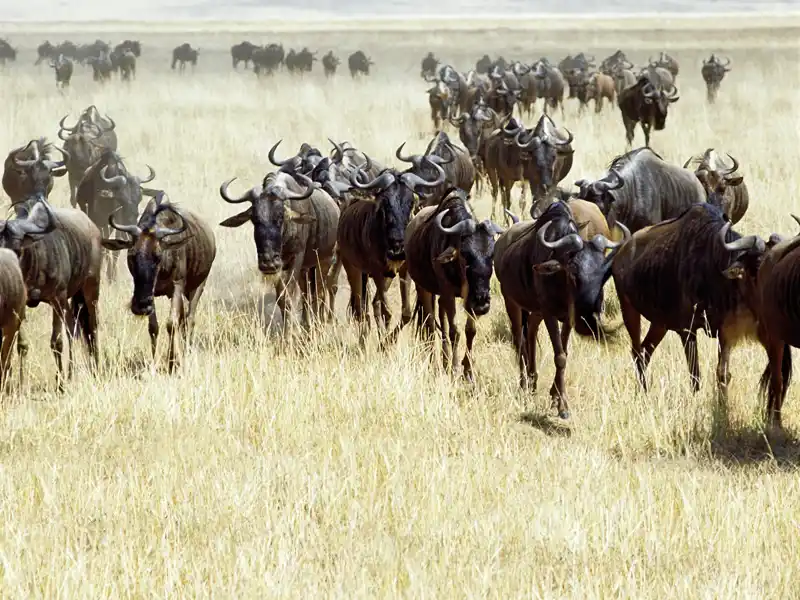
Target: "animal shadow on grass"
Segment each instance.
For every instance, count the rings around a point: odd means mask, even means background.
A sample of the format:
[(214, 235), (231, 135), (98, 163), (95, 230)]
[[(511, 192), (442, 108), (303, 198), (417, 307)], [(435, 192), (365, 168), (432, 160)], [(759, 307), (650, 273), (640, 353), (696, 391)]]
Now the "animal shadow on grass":
[(800, 441), (794, 434), (784, 430), (766, 430), (756, 427), (749, 427), (742, 429), (733, 429), (725, 427), (716, 427), (710, 438), (710, 450), (712, 457), (723, 462), (738, 466), (749, 465), (757, 465), (772, 461), (782, 468), (790, 467), (795, 469), (800, 463)]
[(544, 414), (536, 413), (529, 411), (521, 414), (518, 421), (541, 431), (547, 435), (553, 437), (563, 437), (567, 438), (572, 436), (572, 429), (567, 422), (561, 419)]

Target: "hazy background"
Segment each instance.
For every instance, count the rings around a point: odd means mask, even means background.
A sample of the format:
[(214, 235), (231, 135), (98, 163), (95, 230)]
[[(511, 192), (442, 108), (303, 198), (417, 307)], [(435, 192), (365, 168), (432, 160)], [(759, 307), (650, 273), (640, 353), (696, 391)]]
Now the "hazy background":
[(538, 0), (534, 1), (514, 0), (442, 0), (435, 2), (424, 0), (397, 0), (390, 2), (376, 2), (372, 0), (317, 0), (295, 1), (234, 0), (229, 2), (206, 0), (110, 0), (99, 2), (95, 0), (76, 2), (72, 0), (0, 0), (0, 14), (4, 22), (13, 21), (140, 20), (154, 21), (198, 19), (222, 19), (226, 20), (312, 18), (356, 16), (361, 17), (380, 17), (453, 14), (461, 18), (479, 14), (529, 15), (547, 13), (571, 14), (592, 13), (697, 13), (730, 12), (762, 14), (800, 10), (800, 0), (774, 0), (761, 2), (750, 0), (709, 0), (698, 2), (691, 0), (605, 0), (600, 11), (597, 3), (584, 0)]

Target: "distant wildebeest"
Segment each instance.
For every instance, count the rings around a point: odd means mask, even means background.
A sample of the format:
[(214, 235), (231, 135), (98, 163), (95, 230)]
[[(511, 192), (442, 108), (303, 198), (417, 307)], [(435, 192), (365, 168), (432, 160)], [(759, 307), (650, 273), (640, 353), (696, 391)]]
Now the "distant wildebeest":
[(4, 65), (8, 62), (15, 62), (17, 54), (17, 50), (11, 46), (9, 42), (4, 39), (0, 39), (0, 65)]
[(483, 165), (479, 155), (479, 150), (486, 136), (501, 126), (501, 117), (483, 102), (479, 100), (469, 112), (464, 112), (456, 119), (450, 119), (451, 124), (458, 128), (460, 140), (467, 150), (476, 169), (476, 174), (482, 172)]
[[(433, 181), (423, 179), (411, 171), (400, 172), (390, 168), (384, 170), (374, 179), (365, 174), (371, 166), (369, 159), (364, 168), (358, 168), (351, 176), (351, 185), (362, 193), (342, 210), (337, 231), (337, 259), (345, 270), (351, 291), (350, 307), (357, 320), (362, 324), (366, 316), (367, 296), (366, 282), (371, 278), (377, 287), (373, 305), (374, 316), (377, 322), (387, 326), (391, 318), (385, 295), (388, 285), (402, 267), (405, 261), (404, 238), (405, 230), (410, 218), (414, 200), (414, 193), (425, 189), (436, 188), (444, 183), (446, 176), (442, 168), (436, 163), (430, 163), (437, 175)], [(406, 287), (401, 279), (402, 322), (407, 323), (411, 316)]]
[(558, 68), (544, 61), (540, 60), (534, 64), (533, 73), (537, 81), (537, 86), (536, 97), (544, 99), (544, 112), (547, 113), (549, 106), (552, 110), (560, 106), (563, 118), (563, 100), (566, 83), (564, 76)]
[(73, 60), (77, 58), (77, 47), (73, 42), (65, 41), (57, 45), (53, 45), (48, 41), (46, 41), (37, 47), (37, 52), (38, 56), (35, 64), (37, 65), (46, 60), (53, 60), (61, 54), (66, 58), (73, 59)]
[(283, 46), (275, 43), (271, 43), (263, 48), (258, 47), (254, 49), (252, 55), (253, 69), (256, 75), (260, 76), (262, 74), (270, 75), (284, 63), (285, 53)]
[(122, 42), (116, 45), (114, 49), (121, 52), (131, 52), (138, 59), (141, 55), (141, 43), (137, 40), (131, 40), (127, 39)]
[(677, 88), (672, 87), (665, 90), (655, 86), (647, 78), (641, 77), (636, 84), (623, 90), (620, 95), (618, 104), (621, 112), (628, 146), (632, 146), (636, 124), (640, 124), (645, 138), (645, 146), (649, 147), (651, 127), (660, 132), (664, 129), (670, 104), (678, 101), (679, 97)]
[(115, 60), (116, 66), (119, 71), (121, 80), (128, 81), (136, 76), (136, 55), (131, 51), (126, 49), (121, 51), (121, 53), (117, 55)]
[(726, 165), (722, 158), (713, 148), (709, 148), (701, 156), (692, 156), (683, 166), (687, 169), (692, 162), (695, 166), (695, 174), (706, 192), (707, 201), (720, 207), (734, 225), (742, 219), (749, 206), (749, 192), (742, 176), (737, 174), (739, 165), (737, 160), (728, 154), (732, 165)]
[(252, 59), (254, 51), (259, 47), (248, 41), (242, 41), (241, 43), (233, 45), (230, 50), (233, 68), (236, 69), (241, 61), (244, 63), (245, 68), (248, 68), (249, 64)]
[[(61, 177), (67, 173), (66, 165), (70, 156), (63, 150), (52, 144), (47, 142), (45, 138), (33, 139), (25, 145), (11, 150), (4, 161), (4, 169), (2, 179), (2, 187), (14, 205), (29, 197), (38, 196), (47, 198), (52, 190), (54, 183), (54, 177)], [(59, 152), (64, 156), (64, 161), (55, 161), (50, 157), (53, 151)]]
[(352, 77), (355, 78), (360, 75), (369, 75), (370, 67), (374, 65), (371, 59), (361, 50), (357, 50), (348, 57), (348, 66)]
[(616, 52), (603, 60), (600, 65), (598, 70), (602, 73), (613, 76), (616, 71), (623, 70), (633, 69), (633, 65), (627, 58), (622, 50), (617, 50)]
[(433, 52), (428, 52), (428, 54), (422, 59), (421, 64), (421, 70), (420, 75), (424, 78), (431, 77), (435, 76), (437, 69), (439, 65), (439, 60), (434, 56)]
[(430, 110), (430, 114), (434, 130), (438, 130), (441, 126), (442, 121), (447, 120), (451, 113), (453, 105), (453, 100), (449, 86), (441, 81), (436, 81), (432, 87), (427, 90)]
[[(520, 387), (536, 389), (538, 377), (536, 358), (537, 335), (540, 324), (544, 321), (552, 344), (556, 371), (550, 394), (562, 419), (570, 418), (565, 377), (569, 337), (573, 328), (581, 336), (599, 338), (603, 330), (600, 319), (603, 306), (603, 287), (610, 276), (614, 252), (606, 256), (605, 250), (619, 246), (599, 234), (587, 243), (579, 234), (579, 226), (566, 202), (553, 202), (536, 221), (515, 222), (495, 243), (494, 265), (510, 322), (513, 341), (519, 357)], [(630, 233), (623, 229), (626, 236)]]
[(155, 360), (159, 326), (153, 298), (165, 296), (170, 299), (170, 313), (167, 323), (169, 345), (167, 361), (169, 372), (173, 371), (179, 360), (175, 348), (176, 333), (185, 339), (193, 329), (197, 306), (216, 255), (215, 239), (211, 227), (195, 213), (183, 207), (164, 200), (164, 192), (160, 191), (149, 201), (137, 223), (133, 225), (118, 225), (110, 215), (109, 224), (115, 229), (128, 235), (128, 239), (102, 239), (102, 246), (111, 251), (127, 250), (128, 266), (134, 285), (130, 309), (135, 316), (148, 316), (152, 355)]
[(724, 58), (724, 63), (716, 55), (712, 53), (709, 59), (704, 59), (701, 74), (707, 89), (707, 100), (710, 104), (715, 102), (721, 83), (726, 73), (730, 71), (730, 59)]
[(301, 51), (296, 52), (292, 49), (288, 52), (285, 58), (285, 64), (289, 73), (295, 73), (312, 72), (313, 62), (317, 60), (316, 55), (315, 57), (316, 52), (312, 53), (306, 46)]
[(611, 76), (598, 72), (594, 72), (588, 76), (586, 91), (586, 103), (594, 99), (595, 105), (595, 113), (601, 112), (603, 104), (603, 100), (606, 99), (613, 105), (616, 100), (616, 89), (614, 80)]
[[(21, 270), (18, 256), (10, 248), (2, 247), (0, 251), (0, 389), (7, 384), (7, 377), (10, 370), (11, 350), (16, 341), (19, 358), (19, 383), (21, 388), (24, 381), (24, 361), (27, 348), (21, 329), (21, 325), (25, 318), (27, 295), (24, 277)], [(2, 226), (7, 227), (9, 222), (5, 221)]]
[(335, 74), (338, 67), (340, 63), (340, 59), (334, 55), (332, 51), (330, 51), (324, 55), (322, 61), (324, 72), (327, 77), (331, 77)]
[[(97, 309), (100, 285), (101, 241), (100, 232), (85, 214), (73, 209), (50, 207), (46, 200), (34, 197), (25, 200), (17, 219), (6, 221), (0, 232), (0, 246), (14, 251), (20, 258), (20, 267), (24, 277), (27, 291), (27, 308), (35, 308), (42, 302), (49, 304), (53, 312), (52, 331), (50, 343), (58, 369), (59, 389), (63, 388), (65, 371), (68, 379), (72, 371), (72, 341), (79, 331), (87, 345), (95, 366), (100, 362), (97, 334)], [(64, 366), (63, 326), (67, 328), (69, 349)]]
[(69, 87), (74, 68), (71, 60), (60, 53), (49, 65), (54, 69), (56, 83), (56, 87), (64, 88)]
[[(697, 330), (704, 329), (709, 336), (719, 339), (719, 355), (717, 381), (720, 401), (727, 402), (727, 388), (730, 380), (729, 359), (731, 350), (740, 340), (757, 335), (757, 315), (752, 312), (752, 297), (758, 264), (765, 249), (765, 242), (756, 236), (742, 237), (734, 231), (719, 208), (707, 203), (697, 203), (686, 209), (680, 216), (662, 222), (634, 234), (631, 240), (620, 248), (612, 266), (614, 282), (619, 297), (623, 319), (631, 339), (638, 379), (646, 390), (645, 371), (653, 353), (668, 331), (674, 331), (680, 336), (690, 371), (692, 390), (699, 390), (700, 378), (697, 351)], [(641, 315), (651, 323), (645, 339), (641, 341)]]
[(114, 66), (109, 54), (104, 52), (98, 57), (93, 56), (87, 59), (87, 63), (92, 67), (93, 73), (93, 81), (106, 82), (110, 80), (114, 69)]
[(456, 298), (463, 299), (467, 321), (465, 326), (466, 352), (462, 363), (465, 378), (471, 381), (473, 377), (472, 349), (476, 331), (476, 318), (488, 313), (490, 306), (490, 285), (493, 269), (494, 236), (504, 232), (500, 227), (488, 220), (478, 222), (467, 206), (464, 191), (451, 190), (437, 206), (426, 207), (419, 211), (406, 228), (404, 243), (407, 271), (417, 290), (417, 301), (421, 309), (420, 323), (431, 340), (434, 336), (435, 302), (438, 295), (444, 368), (454, 372), (459, 333), (455, 322)]
[(491, 186), (492, 204), (491, 220), (496, 218), (496, 204), (500, 195), (501, 209), (510, 209), (511, 197), (511, 190), (516, 182), (522, 182), (522, 188), (520, 198), (520, 205), (524, 210), (526, 182), (524, 176), (524, 166), (520, 156), (521, 150), (516, 141), (517, 135), (524, 131), (524, 126), (515, 119), (511, 118), (498, 128), (485, 137), (485, 141), (479, 148), (479, 155), (487, 178)]
[(614, 81), (617, 104), (619, 104), (620, 97), (623, 90), (636, 84), (637, 78), (633, 71), (620, 65), (616, 65), (613, 69), (610, 74)]
[(663, 68), (670, 72), (673, 78), (676, 78), (679, 73), (679, 65), (676, 59), (668, 54), (662, 51), (655, 61), (651, 56), (648, 61), (650, 66), (654, 68)]
[(196, 66), (199, 53), (199, 49), (192, 48), (190, 44), (185, 42), (173, 49), (172, 56), (171, 70), (175, 68), (180, 62), (179, 71), (182, 72), (185, 70), (186, 63), (191, 63), (193, 70)]
[(612, 228), (617, 221), (623, 221), (632, 232), (680, 215), (693, 204), (706, 201), (706, 194), (698, 178), (689, 170), (667, 162), (649, 148), (639, 148), (618, 157), (612, 161), (606, 174), (595, 182), (583, 179), (574, 182), (580, 189), (577, 197), (597, 204)]
[[(220, 187), (220, 195), (226, 202), (235, 204), (249, 202), (250, 206), (244, 211), (221, 222), (222, 227), (238, 227), (248, 222), (252, 223), (257, 256), (257, 266), (265, 280), (274, 284), (277, 304), (280, 309), (287, 334), (291, 334), (295, 313), (295, 297), (300, 296), (305, 325), (311, 324), (310, 314), (315, 311), (320, 318), (320, 295), (329, 294), (321, 300), (325, 307), (325, 318), (333, 315), (333, 299), (328, 278), (333, 260), (340, 213), (338, 206), (328, 193), (318, 188), (305, 176), (299, 175), (305, 187), (286, 172), (269, 173), (260, 184), (238, 198), (228, 196), (227, 189), (233, 179), (224, 182)], [(317, 283), (322, 283), (325, 289), (317, 290)]]

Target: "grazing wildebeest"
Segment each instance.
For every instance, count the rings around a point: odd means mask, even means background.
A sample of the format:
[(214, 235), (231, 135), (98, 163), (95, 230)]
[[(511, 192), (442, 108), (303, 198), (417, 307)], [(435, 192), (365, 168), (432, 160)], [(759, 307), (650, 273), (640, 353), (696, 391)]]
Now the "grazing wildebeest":
[(742, 176), (737, 174), (739, 165), (737, 160), (728, 154), (732, 164), (728, 166), (713, 148), (709, 148), (701, 156), (693, 156), (684, 164), (684, 168), (688, 168), (691, 163), (695, 164), (695, 174), (706, 192), (707, 200), (711, 203), (721, 207), (734, 225), (742, 219), (749, 206), (749, 192)]
[(102, 246), (111, 251), (127, 250), (127, 262), (134, 284), (130, 309), (135, 316), (148, 316), (152, 355), (155, 360), (159, 325), (155, 309), (154, 298), (164, 296), (170, 299), (170, 315), (167, 322), (169, 345), (167, 361), (169, 372), (173, 371), (179, 360), (175, 348), (176, 333), (185, 339), (193, 328), (197, 306), (216, 255), (215, 239), (212, 229), (201, 217), (185, 208), (164, 200), (164, 191), (159, 191), (158, 195), (149, 201), (136, 225), (120, 225), (115, 223), (113, 215), (109, 215), (109, 224), (115, 229), (128, 235), (128, 239), (102, 239)]
[[(21, 387), (24, 380), (24, 359), (27, 348), (20, 329), (25, 317), (25, 312), (27, 297), (25, 282), (20, 266), (18, 256), (10, 249), (0, 247), (0, 391), (7, 382), (7, 378), (10, 368), (11, 350), (16, 341), (19, 358), (19, 382)], [(2, 226), (6, 227), (8, 222), (4, 222)]]
[(612, 161), (606, 174), (595, 182), (583, 179), (574, 182), (580, 189), (577, 197), (597, 204), (612, 228), (617, 221), (625, 223), (632, 232), (668, 219), (678, 217), (693, 204), (706, 201), (706, 194), (698, 179), (691, 171), (666, 162), (656, 153), (648, 148), (639, 148), (616, 158)]
[[(352, 186), (363, 192), (342, 210), (337, 231), (337, 258), (345, 270), (351, 290), (350, 307), (359, 323), (364, 321), (367, 301), (367, 281), (370, 277), (376, 284), (376, 293), (373, 302), (375, 319), (386, 327), (392, 317), (385, 296), (388, 286), (405, 262), (404, 235), (411, 214), (415, 192), (440, 186), (445, 180), (446, 174), (437, 163), (430, 163), (438, 176), (432, 181), (423, 179), (409, 170), (402, 173), (390, 168), (385, 169), (374, 179), (365, 174), (371, 166), (369, 159), (365, 168), (358, 168), (350, 177)], [(406, 287), (401, 279), (402, 320), (407, 323), (411, 316)]]
[(340, 63), (340, 59), (334, 55), (332, 51), (330, 51), (323, 56), (322, 63), (324, 71), (326, 77), (331, 77), (335, 74), (338, 67)]
[(427, 181), (435, 178), (437, 174), (430, 164), (435, 163), (443, 168), (446, 176), (445, 182), (437, 187), (418, 189), (417, 194), (424, 205), (438, 204), (447, 188), (454, 187), (463, 190), (467, 195), (471, 192), (475, 177), (475, 168), (467, 152), (452, 143), (446, 133), (439, 131), (429, 143), (423, 155), (402, 156), (402, 150), (404, 143), (397, 149), (396, 156), (398, 160), (414, 165), (410, 170)]
[[(67, 173), (65, 164), (69, 159), (68, 153), (48, 142), (44, 137), (30, 141), (24, 146), (11, 150), (4, 161), (4, 169), (2, 179), (2, 187), (11, 200), (11, 204), (16, 204), (28, 197), (38, 195), (48, 197), (54, 185), (53, 177), (61, 177)], [(54, 151), (59, 151), (64, 157), (65, 161), (53, 161), (49, 155)]]
[(707, 88), (707, 102), (714, 103), (722, 81), (726, 73), (730, 71), (730, 59), (726, 58), (724, 64), (713, 52), (708, 60), (704, 59), (701, 70), (701, 74)]
[(67, 326), (69, 351), (67, 356), (66, 377), (70, 378), (72, 370), (71, 352), (73, 339), (79, 331), (87, 344), (95, 365), (99, 364), (99, 352), (97, 336), (97, 308), (100, 286), (101, 236), (99, 231), (84, 213), (71, 208), (53, 208), (40, 196), (24, 199), (18, 218), (5, 222), (0, 231), (0, 246), (14, 251), (20, 258), (20, 267), (24, 277), (27, 291), (26, 307), (35, 308), (42, 302), (49, 304), (53, 312), (52, 331), (50, 343), (58, 367), (59, 389), (63, 388), (65, 370), (63, 346), (63, 325)]
[(16, 59), (17, 54), (17, 50), (10, 45), (8, 41), (4, 39), (0, 39), (0, 65), (5, 65), (7, 61), (14, 62)]
[(422, 59), (421, 64), (421, 70), (420, 75), (424, 78), (431, 77), (435, 76), (437, 69), (439, 65), (439, 60), (434, 56), (433, 52), (428, 52), (428, 54)]
[(240, 62), (244, 62), (245, 69), (249, 66), (249, 63), (252, 59), (254, 51), (259, 47), (248, 41), (243, 41), (240, 43), (232, 46), (230, 50), (233, 68), (236, 69)]
[(669, 89), (665, 90), (655, 86), (646, 78), (640, 77), (636, 84), (623, 90), (618, 101), (626, 133), (626, 140), (629, 147), (633, 142), (636, 124), (640, 123), (645, 139), (645, 146), (649, 147), (650, 131), (654, 127), (656, 131), (664, 130), (669, 105), (679, 99), (678, 91), (674, 86)]
[(51, 61), (50, 66), (54, 69), (56, 84), (56, 86), (62, 88), (69, 87), (74, 68), (71, 60), (60, 53), (56, 58)]
[[(730, 378), (728, 366), (731, 349), (743, 338), (756, 335), (757, 317), (748, 298), (754, 286), (759, 261), (765, 249), (765, 242), (756, 236), (742, 237), (734, 231), (719, 208), (707, 203), (699, 203), (691, 206), (676, 218), (669, 219), (634, 234), (631, 240), (620, 248), (612, 266), (614, 282), (619, 297), (623, 319), (630, 337), (639, 381), (646, 391), (645, 371), (654, 351), (668, 331), (675, 331), (681, 338), (690, 372), (692, 389), (696, 392), (700, 384), (696, 334), (698, 329), (704, 329), (708, 335), (719, 340), (717, 379), (721, 402), (727, 402), (727, 388)], [(641, 315), (651, 323), (643, 343), (641, 338)]]
[(467, 319), (465, 328), (466, 352), (462, 362), (465, 378), (471, 381), (473, 377), (472, 351), (477, 317), (487, 314), (490, 308), (490, 285), (493, 269), (494, 236), (504, 232), (500, 227), (488, 220), (478, 222), (466, 205), (466, 193), (453, 189), (453, 194), (448, 193), (437, 206), (426, 207), (419, 211), (406, 228), (404, 245), (407, 270), (416, 287), (418, 302), (422, 311), (421, 320), (429, 337), (434, 335), (434, 305), (437, 295), (439, 299), (439, 319), (442, 330), (442, 348), (444, 368), (455, 371), (455, 356), (457, 352), (459, 333), (455, 322), (456, 298), (462, 298)]
[[(253, 188), (239, 198), (230, 197), (226, 191), (233, 178), (220, 185), (220, 196), (228, 203), (251, 203), (246, 210), (221, 222), (223, 227), (238, 227), (248, 222), (252, 223), (257, 255), (257, 266), (266, 282), (274, 284), (277, 304), (280, 309), (287, 334), (291, 334), (295, 310), (295, 297), (300, 296), (303, 301), (302, 310), (305, 324), (309, 325), (312, 311), (320, 318), (319, 296), (327, 293), (329, 298), (321, 300), (325, 307), (325, 317), (329, 320), (333, 313), (333, 296), (328, 278), (333, 260), (340, 212), (338, 206), (328, 193), (318, 188), (305, 176), (297, 175), (305, 185), (301, 185), (293, 176), (285, 172), (269, 173), (260, 185)], [(323, 285), (325, 289), (317, 290), (317, 282)]]
[(179, 71), (182, 72), (185, 70), (186, 63), (191, 63), (193, 70), (196, 66), (199, 53), (199, 49), (192, 48), (190, 44), (185, 42), (173, 49), (171, 68), (173, 71), (179, 62)]
[(614, 253), (605, 256), (605, 250), (619, 246), (609, 241), (602, 235), (597, 235), (589, 243), (583, 240), (568, 203), (554, 201), (537, 220), (514, 223), (495, 243), (494, 264), (510, 323), (515, 347), (519, 356), (520, 384), (523, 388), (531, 386), (535, 392), (537, 382), (536, 347), (539, 325), (544, 321), (552, 344), (556, 371), (550, 394), (562, 419), (570, 418), (565, 379), (568, 340), (573, 327), (580, 336), (599, 338), (602, 330), (600, 316), (603, 306), (603, 287), (610, 276)]
[(358, 50), (350, 55), (348, 59), (348, 66), (352, 77), (355, 78), (360, 75), (369, 75), (370, 67), (374, 65), (371, 59), (362, 51)]

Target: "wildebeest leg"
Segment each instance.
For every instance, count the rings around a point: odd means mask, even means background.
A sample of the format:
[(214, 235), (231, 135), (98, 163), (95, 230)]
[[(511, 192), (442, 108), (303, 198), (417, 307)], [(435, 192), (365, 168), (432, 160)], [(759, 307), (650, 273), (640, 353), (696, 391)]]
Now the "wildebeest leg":
[(19, 359), (19, 386), (21, 391), (23, 387), (25, 378), (25, 366), (28, 349), (27, 337), (24, 332), (22, 327), (22, 323), (24, 320), (24, 310), (19, 314), (20, 320), (20, 324), (16, 332), (17, 342), (17, 351)]
[(782, 401), (786, 394), (786, 382), (784, 378), (789, 374), (788, 365), (784, 371), (784, 363), (786, 362), (785, 353), (791, 350), (779, 341), (773, 341), (764, 345), (768, 356), (767, 372), (769, 376), (769, 387), (767, 391), (766, 421), (767, 427), (781, 427), (781, 417)]
[(7, 385), (7, 377), (10, 370), (10, 355), (14, 340), (13, 330), (13, 326), (8, 326), (0, 331), (0, 392), (3, 388), (3, 385)]
[(377, 327), (384, 330), (387, 328), (391, 320), (391, 313), (388, 308), (388, 303), (386, 299), (386, 293), (392, 282), (392, 279), (385, 278), (382, 274), (373, 278), (376, 285), (376, 291), (372, 302), (373, 312)]
[(154, 361), (155, 361), (156, 353), (157, 341), (159, 333), (159, 325), (156, 312), (154, 309), (150, 314), (148, 320), (148, 332), (150, 337), (151, 345), (151, 353)]
[(187, 295), (188, 308), (187, 309), (187, 336), (191, 335), (194, 331), (196, 319), (196, 309), (205, 287), (205, 280)]
[[(173, 372), (178, 361), (176, 349), (175, 347), (177, 334), (185, 330), (184, 320), (185, 322), (186, 312), (183, 289), (181, 285), (175, 285), (171, 300), (170, 316), (167, 322), (167, 331), (169, 340), (168, 355), (167, 360), (169, 373)], [(179, 345), (182, 342), (178, 340)]]
[(556, 369), (555, 378), (550, 390), (550, 394), (553, 401), (557, 404), (558, 414), (561, 419), (569, 419), (569, 409), (566, 392), (565, 377), (567, 358), (566, 354), (562, 345), (558, 320), (552, 317), (546, 317), (544, 321), (550, 337), (554, 352), (554, 361)]
[(641, 356), (639, 364), (639, 375), (642, 382), (645, 382), (646, 371), (653, 354), (655, 350), (665, 336), (668, 330), (665, 326), (659, 324), (651, 323), (647, 333), (642, 343), (642, 347)]
[(624, 324), (631, 339), (632, 353), (638, 378), (644, 390), (647, 391), (647, 386), (642, 367), (641, 323), (641, 316), (626, 296), (619, 294), (620, 308)]
[(649, 148), (649, 144), (650, 134), (651, 127), (649, 123), (642, 122), (641, 125), (644, 134), (645, 140), (645, 147)]
[[(442, 361), (443, 367), (446, 371), (451, 367), (452, 361), (452, 350), (450, 342), (451, 336), (449, 334), (450, 329), (454, 327), (454, 323), (450, 318), (448, 303), (444, 298), (440, 297), (439, 300), (438, 312), (439, 322), (441, 329), (442, 351)], [(453, 300), (453, 305), (456, 303)]]
[(418, 301), (421, 303), (421, 318), (420, 329), (423, 331), (427, 341), (434, 341), (435, 333), (434, 295), (433, 295), (417, 286), (416, 288)]
[(634, 139), (635, 133), (636, 121), (629, 119), (623, 112), (623, 123), (625, 128), (626, 134), (626, 139), (628, 147), (631, 147)]
[(350, 308), (357, 322), (359, 331), (359, 342), (362, 347), (365, 345), (368, 326), (366, 315), (364, 296), (366, 295), (366, 287), (364, 284), (365, 277), (362, 276), (362, 272), (350, 265), (345, 264), (344, 267), (350, 288)]
[(456, 355), (457, 357), (460, 334), (456, 320), (456, 301), (455, 297), (439, 297), (440, 312), (442, 306), (444, 306), (448, 322), (448, 326), (450, 346), (450, 363), (449, 368), (454, 376), (456, 373)]
[(528, 313), (526, 318), (527, 326), (522, 328), (527, 330), (524, 341), (526, 356), (526, 373), (527, 379), (530, 383), (531, 391), (536, 391), (538, 383), (537, 350), (537, 344), (538, 330), (541, 323), (541, 316), (530, 313)]
[(340, 257), (335, 255), (328, 269), (325, 279), (325, 285), (327, 289), (328, 299), (327, 316), (325, 321), (332, 321), (335, 316), (335, 300), (339, 286), (339, 278), (342, 265)]
[(409, 293), (411, 286), (411, 281), (406, 264), (405, 263), (398, 273), (400, 290), (401, 304), (401, 326), (404, 327), (412, 319), (412, 311), (409, 299)]
[[(523, 338), (523, 312), (519, 306), (509, 299), (504, 298), (504, 302), (509, 319), (512, 338), (517, 353), (520, 376), (520, 387), (526, 390), (529, 386), (529, 382), (526, 376), (526, 365), (525, 342)], [(533, 385), (535, 391), (535, 381)]]
[[(52, 305), (52, 328), (50, 344), (55, 360), (57, 366), (58, 376), (58, 385), (59, 391), (63, 391), (65, 378), (68, 378), (69, 372), (65, 373), (65, 369), (64, 361), (67, 361), (66, 370), (71, 369), (70, 356), (64, 357), (63, 330), (67, 315), (67, 303), (66, 298), (57, 298)], [(68, 340), (71, 340), (71, 336), (67, 335)], [(68, 348), (72, 344), (68, 342)]]
[(691, 384), (693, 392), (697, 392), (700, 387), (700, 378), (698, 358), (697, 347), (697, 341), (696, 332), (690, 331), (681, 331), (679, 334), (684, 350), (690, 373)]

